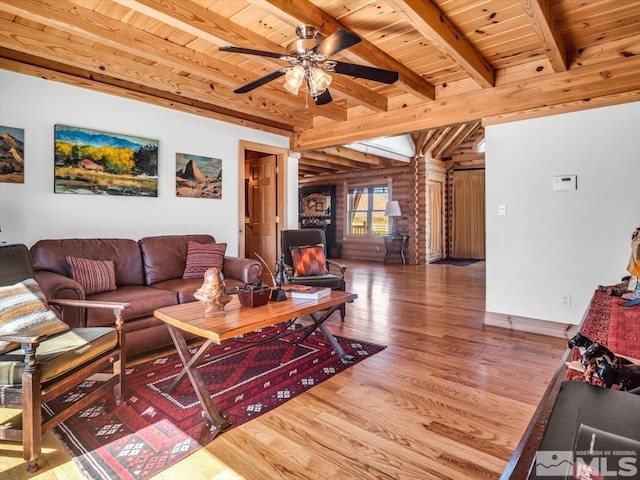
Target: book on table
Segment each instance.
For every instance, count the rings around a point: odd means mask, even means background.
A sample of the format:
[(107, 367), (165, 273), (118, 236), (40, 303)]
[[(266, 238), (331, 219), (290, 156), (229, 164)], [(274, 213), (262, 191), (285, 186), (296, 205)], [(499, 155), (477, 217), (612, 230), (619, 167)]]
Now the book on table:
[(284, 288), (288, 297), (295, 298), (313, 299), (317, 299), (330, 295), (331, 289), (327, 287), (321, 287), (298, 285), (289, 285)]

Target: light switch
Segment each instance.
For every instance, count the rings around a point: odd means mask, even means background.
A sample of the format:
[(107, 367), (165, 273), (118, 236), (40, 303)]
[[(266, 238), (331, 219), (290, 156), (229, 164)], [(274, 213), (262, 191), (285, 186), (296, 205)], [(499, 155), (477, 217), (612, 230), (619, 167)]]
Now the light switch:
[(505, 204), (499, 204), (498, 209), (498, 215), (501, 216), (506, 216), (507, 214), (507, 205)]

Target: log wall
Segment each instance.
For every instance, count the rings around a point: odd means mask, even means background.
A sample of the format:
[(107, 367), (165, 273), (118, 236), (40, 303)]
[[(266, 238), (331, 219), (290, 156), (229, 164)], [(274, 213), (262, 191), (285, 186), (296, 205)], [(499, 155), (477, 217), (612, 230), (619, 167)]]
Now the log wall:
[(336, 185), (336, 241), (341, 245), (341, 258), (380, 262), (384, 260), (385, 249), (382, 238), (376, 236), (362, 237), (349, 236), (345, 235), (347, 194), (350, 187), (372, 185), (388, 185), (391, 193), (391, 198), (399, 202), (402, 215), (396, 219), (396, 232), (409, 235), (408, 251), (404, 253), (408, 263), (417, 263), (415, 249), (416, 242), (415, 225), (416, 219), (414, 167), (413, 162), (405, 165), (317, 177), (310, 180), (301, 181), (299, 187), (315, 185)]

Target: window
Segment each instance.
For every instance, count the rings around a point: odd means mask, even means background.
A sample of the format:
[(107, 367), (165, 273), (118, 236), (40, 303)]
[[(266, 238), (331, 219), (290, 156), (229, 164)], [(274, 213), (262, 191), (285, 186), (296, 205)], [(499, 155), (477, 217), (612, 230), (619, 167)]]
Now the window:
[(384, 215), (385, 207), (388, 197), (388, 187), (377, 186), (371, 187), (349, 188), (347, 207), (347, 218), (348, 220), (347, 231), (349, 235), (381, 235), (389, 233), (389, 219)]

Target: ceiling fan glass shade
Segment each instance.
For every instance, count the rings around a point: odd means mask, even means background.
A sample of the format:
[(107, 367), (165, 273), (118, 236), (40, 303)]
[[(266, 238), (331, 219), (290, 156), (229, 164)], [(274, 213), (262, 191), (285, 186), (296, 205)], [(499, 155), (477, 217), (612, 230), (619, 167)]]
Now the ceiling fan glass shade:
[(308, 80), (310, 92), (311, 96), (315, 98), (325, 92), (330, 85), (332, 81), (332, 77), (326, 73), (322, 69), (316, 68), (310, 68), (308, 74)]
[(285, 78), (284, 88), (295, 95), (297, 95), (298, 91), (304, 80), (305, 72), (304, 68), (299, 65), (292, 68), (290, 68), (286, 71)]

